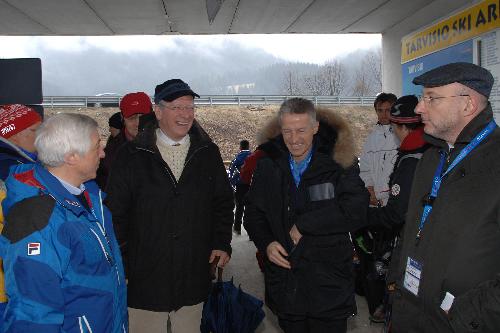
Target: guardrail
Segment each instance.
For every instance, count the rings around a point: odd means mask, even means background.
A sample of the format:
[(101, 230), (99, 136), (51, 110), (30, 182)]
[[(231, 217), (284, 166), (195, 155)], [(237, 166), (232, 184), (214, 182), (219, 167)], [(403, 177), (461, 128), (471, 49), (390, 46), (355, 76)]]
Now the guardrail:
[[(376, 96), (296, 96), (274, 95), (203, 95), (199, 98), (195, 99), (195, 105), (257, 105), (280, 104), (287, 99), (294, 97), (303, 97), (309, 99), (317, 105), (373, 105)], [(45, 96), (43, 100), (43, 105), (50, 108), (71, 107), (118, 107), (122, 96), (105, 96), (101, 97), (95, 96)]]

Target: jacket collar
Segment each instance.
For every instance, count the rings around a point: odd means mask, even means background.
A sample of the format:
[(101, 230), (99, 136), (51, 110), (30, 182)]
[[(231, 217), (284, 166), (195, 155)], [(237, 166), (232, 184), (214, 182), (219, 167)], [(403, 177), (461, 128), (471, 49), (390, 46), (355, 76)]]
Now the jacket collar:
[[(355, 144), (351, 129), (347, 121), (331, 109), (321, 108), (317, 108), (317, 118), (320, 124), (318, 132), (314, 137), (314, 146), (315, 150), (328, 156), (333, 160), (344, 168), (348, 168), (356, 161), (355, 154)], [(289, 154), (282, 138), (278, 116), (270, 120), (259, 134), (257, 139), (258, 143), (269, 142), (262, 145), (263, 150), (272, 158), (273, 157), (272, 146), (281, 150), (281, 154)]]
[[(84, 213), (87, 213), (87, 211), (80, 203), (75, 196), (70, 193), (59, 181), (57, 178), (52, 175), (49, 171), (39, 164), (35, 164), (35, 177), (39, 179), (41, 184), (46, 188), (44, 192), (50, 195), (60, 204), (66, 208), (71, 211), (77, 216), (79, 216)], [(88, 190), (94, 191), (96, 189), (91, 186), (91, 182), (84, 183), (88, 192)]]
[(28, 162), (34, 163), (35, 161), (32, 157), (27, 154), (19, 147), (10, 142), (9, 140), (2, 137), (0, 137), (0, 147), (6, 149), (4, 150), (9, 150), (14, 154), (22, 158)]
[[(493, 113), (491, 108), (491, 104), (489, 102), (486, 108), (478, 114), (475, 118), (470, 121), (458, 136), (455, 143), (455, 147), (469, 144), (476, 135), (487, 126), (487, 125), (493, 118)], [(436, 146), (448, 149), (448, 145), (445, 140), (439, 139), (427, 134), (424, 135), (424, 140)]]
[(425, 127), (421, 126), (411, 131), (403, 140), (399, 148), (399, 151), (406, 152), (407, 152), (419, 149), (423, 147), (426, 143), (426, 142), (423, 137), (424, 133), (424, 128)]
[[(152, 153), (159, 153), (158, 149), (156, 145), (156, 130), (159, 126), (155, 123), (151, 123), (141, 132), (140, 132), (132, 142), (132, 145), (137, 149), (146, 150)], [(188, 133), (190, 137), (190, 147), (188, 152), (188, 156), (196, 149), (202, 146), (207, 145), (212, 142), (211, 138), (209, 136), (195, 119), (191, 128)]]

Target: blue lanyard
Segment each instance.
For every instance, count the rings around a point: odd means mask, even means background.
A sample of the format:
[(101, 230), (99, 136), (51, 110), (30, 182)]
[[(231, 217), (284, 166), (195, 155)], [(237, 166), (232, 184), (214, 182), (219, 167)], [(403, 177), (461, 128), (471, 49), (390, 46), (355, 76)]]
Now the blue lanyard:
[(441, 185), (442, 179), (474, 149), (487, 137), (493, 132), (497, 125), (493, 119), (460, 153), (449, 166), (445, 172), (441, 175), (445, 161), (445, 153), (442, 149), (440, 152), (440, 161), (434, 175), (431, 193), (425, 201), (425, 203), (418, 232), (416, 237), (419, 241), (421, 232), (432, 210), (434, 201), (438, 194)]
[(296, 187), (300, 186), (299, 185), (303, 174), (307, 168), (311, 160), (312, 156), (313, 147), (312, 146), (307, 157), (305, 160), (298, 163), (295, 162), (291, 154), (289, 154), (289, 163), (291, 171)]

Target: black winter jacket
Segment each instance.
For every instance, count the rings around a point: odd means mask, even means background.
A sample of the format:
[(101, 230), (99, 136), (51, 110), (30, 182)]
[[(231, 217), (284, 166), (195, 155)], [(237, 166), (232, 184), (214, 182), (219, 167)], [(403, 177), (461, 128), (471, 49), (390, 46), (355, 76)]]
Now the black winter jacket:
[(208, 294), (210, 283), (208, 262), (211, 251), (215, 249), (226, 251), (231, 255), (231, 230), (233, 218), (233, 195), (218, 148), (195, 121), (189, 133), (191, 143), (181, 177), (178, 182), (156, 147), (155, 127), (151, 126), (139, 134), (134, 141), (126, 143), (119, 151), (110, 174), (107, 189), (108, 195), (107, 204), (113, 215), (113, 220), (119, 242), (125, 245), (122, 251), (128, 271), (128, 306), (135, 308), (154, 311), (169, 311), (204, 301)]
[[(413, 184), (401, 251), (398, 272), (399, 281), (393, 304), (393, 329), (394, 333), (457, 332), (500, 332), (500, 148), (500, 129), (496, 128), (492, 134), (488, 137), (463, 160), (443, 179), (438, 195), (433, 204), (433, 209), (421, 233), (420, 242), (415, 242), (423, 209), (422, 199), (430, 193), (434, 174), (439, 162), (439, 151), (444, 150), (449, 153), (449, 161), (453, 161), (460, 152), (493, 118), (490, 106), (475, 117), (458, 136), (454, 149), (450, 152), (446, 142), (426, 135), (426, 141), (434, 145), (425, 152), (417, 167)], [(421, 278), (417, 297), (403, 287), (406, 265), (409, 257), (422, 264)], [(456, 297), (448, 315), (439, 307), (447, 291)]]
[[(364, 222), (369, 200), (369, 196), (359, 175), (359, 169), (355, 161), (352, 137), (347, 124), (329, 110), (318, 110), (318, 116), (320, 127), (314, 138), (314, 149), (311, 161), (303, 176), (296, 192), (288, 161), (289, 154), (281, 136), (277, 119), (273, 120), (265, 130), (265, 136), (271, 140), (260, 147), (267, 154), (258, 161), (247, 200), (244, 223), (246, 229), (260, 251), (265, 254), (267, 246), (273, 241), (277, 241), (287, 250), (292, 267), (291, 271), (280, 267), (265, 259), (266, 302), (281, 317), (288, 317), (309, 315), (314, 317), (336, 319), (346, 318), (356, 312), (352, 266), (353, 247), (348, 232)], [(289, 230), (294, 223), (303, 236), (295, 248), (289, 236)]]

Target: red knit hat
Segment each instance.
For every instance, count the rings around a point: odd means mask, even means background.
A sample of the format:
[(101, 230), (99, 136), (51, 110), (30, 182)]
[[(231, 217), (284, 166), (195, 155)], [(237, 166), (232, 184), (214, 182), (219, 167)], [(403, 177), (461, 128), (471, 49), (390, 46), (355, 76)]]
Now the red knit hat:
[(31, 108), (25, 105), (18, 104), (0, 105), (0, 136), (4, 138), (8, 138), (16, 134), (37, 123), (42, 121), (41, 116)]
[(125, 95), (122, 99), (119, 106), (121, 111), (124, 118), (127, 118), (135, 114), (146, 114), (151, 112), (152, 106), (151, 99), (146, 93), (142, 92), (137, 92), (135, 93), (130, 93)]

